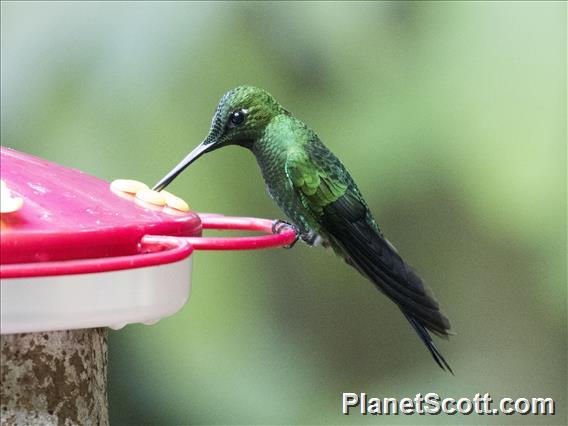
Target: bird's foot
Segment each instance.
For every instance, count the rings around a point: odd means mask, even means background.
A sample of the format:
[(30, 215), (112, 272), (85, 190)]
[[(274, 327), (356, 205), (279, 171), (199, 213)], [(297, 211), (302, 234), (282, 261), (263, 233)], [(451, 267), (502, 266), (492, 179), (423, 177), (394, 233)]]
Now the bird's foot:
[(299, 229), (294, 225), (288, 222), (281, 220), (275, 220), (272, 225), (272, 233), (277, 233), (281, 232), (282, 229), (286, 227), (293, 229), (296, 235), (296, 236), (294, 240), (291, 244), (289, 244), (282, 247), (286, 249), (291, 249), (296, 244), (299, 239), (301, 235), (301, 233)]

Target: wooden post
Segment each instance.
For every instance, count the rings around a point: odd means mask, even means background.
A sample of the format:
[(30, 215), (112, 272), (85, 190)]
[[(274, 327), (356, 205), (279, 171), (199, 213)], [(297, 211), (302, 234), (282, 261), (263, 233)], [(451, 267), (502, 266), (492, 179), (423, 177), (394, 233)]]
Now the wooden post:
[(108, 425), (108, 409), (106, 389), (107, 359), (107, 329), (103, 328), (5, 335), (1, 335), (0, 404), (1, 426), (19, 425)]

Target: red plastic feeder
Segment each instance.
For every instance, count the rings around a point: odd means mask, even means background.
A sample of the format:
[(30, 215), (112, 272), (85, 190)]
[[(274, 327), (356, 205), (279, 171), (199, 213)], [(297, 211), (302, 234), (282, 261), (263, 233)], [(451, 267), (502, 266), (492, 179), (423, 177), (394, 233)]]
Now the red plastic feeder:
[[(1, 295), (0, 328), (2, 334), (87, 328), (107, 326), (117, 329), (129, 323), (152, 323), (179, 310), (188, 300), (191, 284), (192, 255), (194, 250), (245, 250), (283, 246), (293, 242), (297, 236), (291, 228), (285, 227), (277, 234), (272, 233), (272, 220), (179, 212), (136, 203), (131, 199), (117, 195), (111, 191), (109, 183), (75, 169), (71, 169), (13, 150), (1, 147), (1, 178), (14, 197), (23, 197), (23, 205), (19, 210), (1, 215), (0, 261)], [(202, 229), (217, 229), (262, 231), (267, 235), (233, 238), (202, 238)]]

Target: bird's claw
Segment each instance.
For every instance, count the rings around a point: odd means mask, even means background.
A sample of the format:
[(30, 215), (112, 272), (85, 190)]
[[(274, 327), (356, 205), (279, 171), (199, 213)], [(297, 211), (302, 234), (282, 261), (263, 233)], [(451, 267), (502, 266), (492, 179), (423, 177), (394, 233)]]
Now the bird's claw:
[(295, 238), (293, 242), (287, 245), (284, 245), (283, 248), (287, 249), (291, 249), (296, 244), (300, 237), (301, 233), (298, 228), (294, 225), (288, 222), (281, 220), (275, 220), (272, 225), (272, 233), (277, 234), (275, 233), (280, 233), (283, 228), (287, 227), (293, 229), (295, 233)]

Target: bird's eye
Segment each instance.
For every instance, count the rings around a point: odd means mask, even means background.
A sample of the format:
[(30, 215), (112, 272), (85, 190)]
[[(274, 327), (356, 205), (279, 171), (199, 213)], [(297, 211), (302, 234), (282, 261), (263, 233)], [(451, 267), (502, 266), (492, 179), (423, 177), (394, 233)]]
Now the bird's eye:
[(244, 123), (248, 111), (245, 109), (241, 109), (241, 110), (231, 113), (228, 124), (229, 128), (233, 128), (238, 126)]

